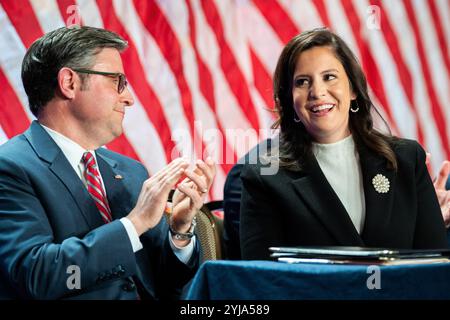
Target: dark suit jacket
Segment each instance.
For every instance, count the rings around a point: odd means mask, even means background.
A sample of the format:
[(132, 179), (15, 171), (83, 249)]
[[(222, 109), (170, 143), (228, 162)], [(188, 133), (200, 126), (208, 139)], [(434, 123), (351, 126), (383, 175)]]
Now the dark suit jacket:
[[(128, 236), (121, 222), (116, 220), (105, 225), (90, 195), (60, 149), (41, 126), (34, 121), (25, 133), (12, 139), (0, 147), (0, 298), (13, 298), (18, 297), (44, 299), (69, 298), (88, 299), (134, 299), (138, 297), (155, 299), (175, 297), (196, 270), (198, 261), (198, 247), (195, 252), (189, 267), (180, 262), (169, 246), (167, 223), (164, 219), (154, 228), (141, 236), (144, 249), (134, 253)], [(143, 183), (148, 177), (147, 171), (140, 163), (100, 147), (96, 152), (99, 168), (103, 178), (113, 218), (118, 219), (128, 214), (135, 205)], [(70, 290), (66, 283), (70, 275), (67, 268), (72, 265), (78, 266), (81, 274), (81, 290)], [(123, 179), (115, 179), (115, 175), (121, 175)]]
[(226, 258), (232, 260), (240, 260), (241, 258), (239, 233), (242, 184), (240, 176), (244, 164), (253, 162), (250, 161), (259, 161), (259, 156), (265, 155), (267, 151), (270, 151), (272, 139), (266, 139), (253, 148), (236, 163), (228, 173), (224, 186), (223, 210), (224, 214), (224, 227), (223, 238)]
[[(261, 165), (246, 165), (242, 173), (243, 189), (241, 209), (241, 247), (243, 259), (269, 259), (268, 246), (356, 246), (404, 248), (447, 248), (444, 224), (434, 188), (425, 164), (425, 152), (415, 141), (401, 140), (394, 148), (398, 162), (398, 173), (387, 169), (385, 159), (374, 154), (364, 147), (358, 151), (362, 170), (366, 210), (365, 224), (361, 236), (356, 230), (347, 212), (323, 174), (315, 158), (311, 160), (301, 172), (295, 172), (280, 168), (276, 175), (260, 175)], [(378, 174), (383, 174), (390, 182), (390, 189), (388, 193), (378, 193), (372, 185), (372, 178)]]

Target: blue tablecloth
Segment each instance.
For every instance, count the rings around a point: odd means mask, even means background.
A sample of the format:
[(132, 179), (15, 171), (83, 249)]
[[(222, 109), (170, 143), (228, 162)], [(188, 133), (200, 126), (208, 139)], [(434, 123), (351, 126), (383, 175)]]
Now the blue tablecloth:
[(369, 289), (366, 283), (376, 284), (373, 277), (375, 273), (364, 265), (340, 265), (303, 263), (299, 264), (290, 264), (278, 262), (260, 261), (208, 261), (201, 266), (193, 281), (186, 298), (191, 300), (266, 300), (347, 299), (450, 299), (450, 263), (392, 266), (380, 266), (379, 273), (379, 280), (380, 289)]

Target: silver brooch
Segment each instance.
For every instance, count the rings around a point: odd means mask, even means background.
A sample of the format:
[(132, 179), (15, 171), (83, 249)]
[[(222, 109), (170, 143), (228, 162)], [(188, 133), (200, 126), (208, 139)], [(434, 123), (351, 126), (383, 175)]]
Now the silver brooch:
[(389, 190), (390, 183), (388, 179), (386, 177), (381, 174), (377, 174), (372, 180), (373, 185), (375, 189), (378, 193), (387, 193)]

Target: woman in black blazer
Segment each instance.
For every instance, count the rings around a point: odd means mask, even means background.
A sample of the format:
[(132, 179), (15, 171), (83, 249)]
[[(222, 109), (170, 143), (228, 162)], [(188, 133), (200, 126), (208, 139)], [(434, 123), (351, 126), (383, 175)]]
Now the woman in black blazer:
[(274, 74), (274, 97), (279, 118), (274, 127), (280, 127), (279, 147), (272, 146), (271, 154), (263, 157), (272, 169), (264, 171), (266, 166), (261, 163), (245, 165), (241, 175), (243, 186), (240, 230), (242, 259), (269, 259), (269, 246), (352, 246), (406, 248), (443, 248), (447, 246), (445, 228), (434, 188), (425, 164), (425, 152), (416, 141), (397, 138), (374, 129), (371, 112), (377, 112), (369, 97), (365, 76), (354, 55), (341, 38), (326, 29), (315, 29), (296, 36), (283, 49)]

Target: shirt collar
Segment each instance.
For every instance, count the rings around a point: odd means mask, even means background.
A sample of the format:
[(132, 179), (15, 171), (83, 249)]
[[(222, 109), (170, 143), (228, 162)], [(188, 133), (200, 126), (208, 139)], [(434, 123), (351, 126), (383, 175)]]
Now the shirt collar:
[[(72, 140), (60, 133), (41, 124), (41, 125), (55, 142), (61, 150), (69, 162), (76, 172), (78, 172), (78, 166), (81, 160), (84, 153), (90, 150), (86, 150), (78, 144)], [(94, 156), (97, 161), (95, 153), (96, 152), (90, 151)]]

